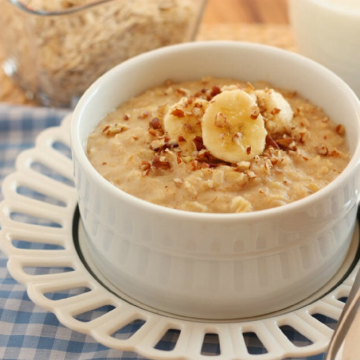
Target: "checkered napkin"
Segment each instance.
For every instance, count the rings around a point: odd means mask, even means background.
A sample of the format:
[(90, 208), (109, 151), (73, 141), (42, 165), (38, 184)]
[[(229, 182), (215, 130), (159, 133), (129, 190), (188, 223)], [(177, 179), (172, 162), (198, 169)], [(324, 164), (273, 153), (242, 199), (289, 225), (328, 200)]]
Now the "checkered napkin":
[[(12, 359), (27, 360), (57, 360), (118, 359), (123, 360), (144, 358), (134, 353), (117, 351), (99, 344), (90, 337), (77, 332), (72, 331), (60, 324), (55, 315), (44, 310), (33, 304), (28, 297), (24, 287), (12, 279), (6, 268), (7, 258), (0, 252), (0, 359), (8, 360)], [(45, 128), (58, 125), (67, 112), (63, 110), (23, 107), (0, 105), (0, 185), (6, 176), (14, 171), (14, 163), (17, 156), (21, 151), (33, 147), (36, 136)], [(209, 335), (205, 340), (202, 351), (203, 354), (214, 355), (221, 353), (216, 337)], [(245, 337), (250, 354), (259, 354), (265, 351), (262, 345), (254, 334), (249, 333)], [(169, 331), (155, 348), (164, 350), (171, 350), (176, 342), (178, 333)], [(308, 340), (290, 329), (286, 330), (286, 335), (299, 346), (309, 345)], [(123, 336), (132, 334), (141, 325), (135, 322), (121, 330)], [(42, 249), (50, 245), (45, 245), (19, 242), (18, 247), (30, 247)], [(325, 356), (323, 354), (307, 359), (322, 360)], [(96, 317), (108, 309), (98, 309), (99, 314), (90, 315)], [(328, 325), (335, 327), (333, 322)], [(2, 195), (0, 190), (0, 200), (2, 200)]]

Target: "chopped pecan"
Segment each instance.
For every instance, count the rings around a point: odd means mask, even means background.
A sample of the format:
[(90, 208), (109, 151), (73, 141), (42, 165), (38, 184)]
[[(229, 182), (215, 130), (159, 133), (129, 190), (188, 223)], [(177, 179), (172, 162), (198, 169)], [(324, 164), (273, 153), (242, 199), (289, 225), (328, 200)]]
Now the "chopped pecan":
[(215, 117), (215, 126), (221, 128), (222, 128), (226, 127), (227, 123), (227, 119), (225, 115), (221, 112), (218, 112)]
[(176, 185), (180, 185), (184, 183), (184, 180), (180, 178), (174, 178), (173, 181)]
[(340, 124), (336, 126), (335, 131), (340, 135), (344, 135), (345, 133), (345, 127), (342, 125)]
[(171, 114), (177, 117), (181, 118), (185, 116), (184, 111), (182, 109), (176, 108), (173, 110), (172, 110)]
[(113, 126), (106, 126), (103, 130), (103, 131), (107, 137), (113, 136), (122, 132), (130, 128), (126, 125), (120, 125), (116, 124)]
[(159, 135), (157, 131), (156, 130), (151, 128), (152, 129), (148, 129), (150, 130), (148, 131), (150, 135), (154, 136), (158, 136)]
[(247, 86), (252, 90), (255, 90), (255, 87), (249, 82), (247, 82)]
[(202, 161), (207, 161), (211, 159), (211, 153), (204, 148), (201, 150), (200, 150), (197, 156), (198, 159)]
[(194, 130), (193, 129), (191, 125), (186, 123), (183, 125), (185, 132), (190, 133)]
[(190, 162), (189, 165), (192, 171), (194, 171), (198, 169), (198, 161), (196, 160), (194, 160)]
[(221, 89), (217, 86), (216, 85), (212, 87), (210, 95), (212, 96), (210, 97), (213, 97), (221, 93)]
[(178, 140), (179, 144), (181, 142), (186, 142), (186, 140), (183, 136), (179, 135), (181, 136), (178, 136)]
[(280, 148), (276, 141), (269, 135), (266, 135), (266, 143), (268, 146), (272, 146), (273, 148), (278, 149)]
[(126, 121), (130, 119), (130, 115), (128, 114), (124, 114), (123, 119)]
[(317, 153), (323, 156), (327, 156), (329, 152), (328, 148), (323, 144), (319, 145), (321, 146), (316, 147), (316, 149)]
[(246, 148), (246, 152), (248, 155), (251, 154), (251, 146), (249, 146)]
[(147, 110), (143, 111), (138, 117), (139, 119), (143, 119), (147, 118), (150, 114), (151, 113)]
[(293, 138), (279, 138), (281, 139), (277, 139), (276, 142), (279, 146), (279, 147), (283, 149), (287, 149), (290, 145), (291, 144), (295, 141), (294, 140)]
[(239, 145), (240, 144), (243, 137), (243, 134), (241, 132), (237, 132), (232, 138), (232, 142), (233, 142)]
[(154, 118), (150, 121), (150, 124), (151, 128), (155, 129), (159, 129), (161, 128), (161, 124), (160, 120), (156, 117)]
[(158, 150), (162, 149), (165, 145), (165, 142), (163, 138), (159, 139), (157, 139), (152, 141), (150, 145), (150, 148), (153, 150)]
[(146, 161), (141, 161), (141, 165), (140, 166), (143, 171), (145, 171), (151, 168), (151, 166), (150, 162)]
[(194, 143), (196, 147), (197, 151), (201, 151), (201, 150), (205, 149), (205, 147), (203, 143), (203, 138), (199, 136), (196, 136), (193, 140)]
[(251, 119), (255, 119), (253, 120), (257, 119), (260, 114), (260, 108), (256, 106), (256, 107), (253, 108), (250, 115)]
[(271, 112), (272, 115), (276, 115), (276, 114), (280, 113), (281, 109), (277, 108), (274, 108)]
[(181, 88), (177, 88), (176, 91), (177, 93), (183, 96), (187, 96), (188, 95), (188, 91), (185, 89)]
[(192, 110), (193, 115), (197, 117), (201, 116), (202, 112), (200, 108), (196, 107), (195, 106)]
[(188, 104), (191, 105), (192, 105), (195, 99), (194, 97), (189, 97), (187, 101)]
[(156, 155), (155, 156), (152, 162), (152, 166), (156, 169), (159, 169), (166, 170), (170, 169), (170, 164), (166, 159), (165, 157)]

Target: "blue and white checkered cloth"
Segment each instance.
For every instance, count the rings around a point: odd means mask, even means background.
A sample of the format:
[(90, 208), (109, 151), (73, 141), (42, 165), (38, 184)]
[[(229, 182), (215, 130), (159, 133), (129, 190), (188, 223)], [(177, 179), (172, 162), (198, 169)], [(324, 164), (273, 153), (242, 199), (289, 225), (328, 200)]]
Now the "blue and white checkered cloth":
[[(117, 351), (106, 347), (98, 343), (89, 336), (70, 330), (59, 323), (55, 315), (46, 311), (35, 305), (28, 297), (24, 286), (12, 279), (6, 268), (7, 257), (0, 253), (0, 359), (9, 360), (83, 360), (118, 359), (123, 360), (144, 358), (134, 353)], [(18, 154), (24, 150), (33, 147), (36, 136), (45, 128), (58, 125), (67, 112), (60, 110), (0, 105), (0, 186), (5, 176), (14, 171), (14, 163)], [(203, 353), (215, 355), (220, 353), (215, 335), (204, 340)], [(158, 349), (171, 350), (176, 341), (178, 334), (169, 332), (157, 346)], [(264, 351), (256, 336), (249, 334), (246, 338), (248, 349), (253, 354), (258, 354)], [(296, 345), (303, 346), (308, 344), (307, 339), (303, 338), (289, 328), (286, 332), (290, 339), (295, 339)], [(133, 323), (122, 330), (123, 335), (130, 334), (142, 324)], [(321, 360), (325, 357), (323, 353), (319, 355), (307, 358), (307, 360)], [(43, 245), (29, 243), (25, 246), (36, 246), (39, 250)], [(334, 328), (335, 321), (327, 324)], [(0, 200), (2, 200), (2, 195), (0, 190)]]

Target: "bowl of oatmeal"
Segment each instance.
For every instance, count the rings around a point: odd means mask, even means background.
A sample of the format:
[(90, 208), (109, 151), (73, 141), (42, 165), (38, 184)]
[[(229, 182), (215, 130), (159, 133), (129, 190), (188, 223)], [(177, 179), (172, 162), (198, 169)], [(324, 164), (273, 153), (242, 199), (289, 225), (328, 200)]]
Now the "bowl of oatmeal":
[(178, 316), (212, 319), (232, 319), (256, 316), (285, 308), (308, 297), (325, 284), (337, 271), (346, 255), (354, 227), (358, 201), (359, 181), (360, 104), (353, 92), (341, 79), (322, 66), (301, 56), (267, 46), (229, 42), (209, 42), (173, 46), (136, 57), (114, 68), (94, 83), (83, 96), (74, 112), (71, 133), (76, 185), (78, 192), (80, 213), (87, 237), (86, 246), (98, 270), (129, 299), (149, 308)]

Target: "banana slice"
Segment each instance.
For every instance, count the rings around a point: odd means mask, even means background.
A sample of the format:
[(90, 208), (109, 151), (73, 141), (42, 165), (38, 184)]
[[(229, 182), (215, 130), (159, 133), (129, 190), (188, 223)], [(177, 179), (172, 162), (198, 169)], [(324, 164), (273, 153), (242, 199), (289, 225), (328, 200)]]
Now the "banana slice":
[(244, 91), (239, 90), (225, 91), (213, 98), (206, 110), (202, 122), (203, 142), (207, 149), (217, 158), (228, 162), (235, 163), (250, 160), (263, 152), (265, 145), (265, 140), (267, 133), (265, 128), (264, 121), (257, 106), (255, 98)]
[(265, 90), (257, 90), (254, 92), (258, 99), (259, 105), (266, 108), (266, 112), (273, 115), (272, 119), (275, 123), (280, 129), (278, 130), (283, 130), (283, 128), (289, 126), (293, 118), (293, 112), (289, 104), (280, 93), (277, 92), (272, 89), (267, 89)]
[(208, 104), (207, 100), (199, 99), (194, 99), (182, 98), (179, 102), (171, 106), (168, 110), (164, 118), (164, 128), (171, 140), (178, 143), (184, 155), (189, 154), (196, 150), (196, 146), (193, 140), (197, 136), (202, 136), (201, 119)]

